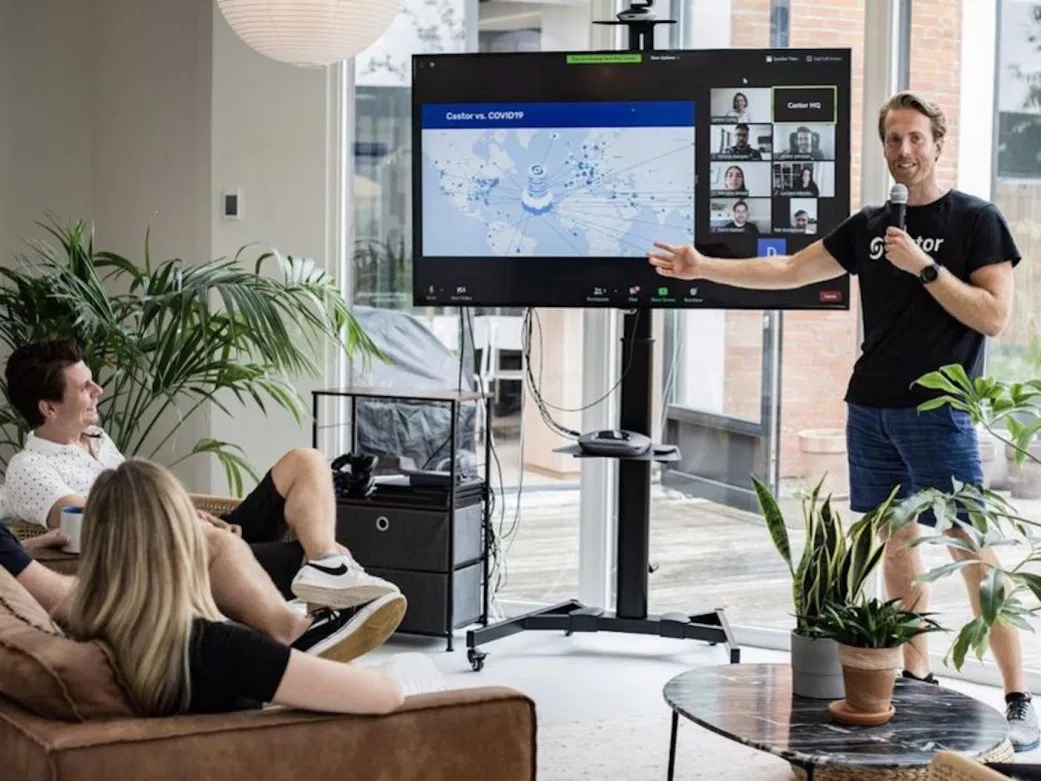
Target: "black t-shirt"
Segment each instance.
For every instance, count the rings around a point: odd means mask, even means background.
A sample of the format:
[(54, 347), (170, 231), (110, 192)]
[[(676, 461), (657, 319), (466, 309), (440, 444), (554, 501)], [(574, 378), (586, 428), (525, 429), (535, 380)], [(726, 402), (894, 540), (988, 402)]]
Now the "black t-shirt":
[(189, 713), (218, 713), (258, 708), (272, 700), (280, 684), (290, 657), (291, 649), (267, 636), (237, 624), (196, 619), (193, 624), (190, 642), (190, 668), (191, 697)]
[[(985, 337), (953, 317), (930, 294), (918, 277), (895, 268), (884, 256), (884, 236), (889, 224), (887, 207), (866, 207), (846, 220), (822, 241), (824, 246), (849, 273), (859, 276), (864, 325), (864, 342), (845, 396), (847, 402), (870, 407), (913, 407), (936, 394), (917, 386), (911, 387), (917, 379), (947, 364), (960, 363), (971, 378), (981, 375)], [(978, 197), (954, 189), (930, 204), (906, 208), (906, 230), (931, 258), (966, 283), (972, 273), (982, 267), (1004, 261), (1019, 262), (1020, 254), (1006, 222), (996, 206)]]

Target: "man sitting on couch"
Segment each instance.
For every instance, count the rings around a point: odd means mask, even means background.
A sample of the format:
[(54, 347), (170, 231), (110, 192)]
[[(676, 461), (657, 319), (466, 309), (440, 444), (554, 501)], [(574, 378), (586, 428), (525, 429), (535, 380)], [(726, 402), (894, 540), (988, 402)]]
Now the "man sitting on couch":
[[(367, 573), (335, 539), (336, 504), (331, 472), (323, 457), (312, 449), (294, 449), (281, 458), (264, 476), (260, 483), (233, 511), (219, 518), (200, 511), (210, 549), (212, 588), (218, 605), (229, 617), (274, 636), (269, 627), (273, 620), (283, 622), (286, 616), (272, 614), (273, 587), (328, 609), (309, 620), (332, 620), (342, 628), (348, 624), (380, 643), (395, 630), (404, 614), (405, 600), (394, 584)], [(63, 507), (82, 507), (97, 476), (125, 459), (99, 425), (97, 403), (102, 391), (83, 360), (82, 352), (72, 340), (56, 340), (23, 345), (12, 353), (5, 368), (9, 401), (33, 428), (23, 450), (11, 457), (6, 474), (6, 501), (8, 514), (50, 529), (58, 528)], [(290, 530), (298, 541), (287, 545), (280, 542)]]

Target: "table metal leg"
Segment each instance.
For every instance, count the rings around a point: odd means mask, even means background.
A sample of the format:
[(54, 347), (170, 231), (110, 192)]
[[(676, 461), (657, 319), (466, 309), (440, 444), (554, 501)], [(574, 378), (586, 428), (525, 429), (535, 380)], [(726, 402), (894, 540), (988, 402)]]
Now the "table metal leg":
[(801, 762), (791, 762), (792, 765), (802, 770), (806, 775), (806, 781), (813, 781), (815, 765), (809, 763), (805, 764)]
[(672, 712), (670, 736), (669, 756), (667, 770), (667, 781), (673, 781), (674, 777), (676, 748), (677, 743), (678, 723), (678, 714), (674, 709)]

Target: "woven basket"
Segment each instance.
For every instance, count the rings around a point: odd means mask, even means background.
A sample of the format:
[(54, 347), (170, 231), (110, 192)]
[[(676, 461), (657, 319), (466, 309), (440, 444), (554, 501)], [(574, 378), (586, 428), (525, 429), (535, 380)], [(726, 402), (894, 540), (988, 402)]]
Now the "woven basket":
[[(936, 757), (929, 766), (906, 768), (896, 768), (875, 770), (857, 767), (842, 767), (825, 765), (814, 767), (813, 781), (939, 781), (959, 781), (970, 779), (984, 781), (995, 778), (994, 771), (988, 771), (991, 775), (967, 775), (963, 773), (951, 775), (949, 770), (940, 770), (948, 775), (936, 775)], [(987, 770), (979, 762), (1005, 762), (1013, 760), (1014, 752), (1010, 741), (1006, 740), (994, 750), (974, 760), (968, 759), (964, 761), (978, 769)], [(793, 776), (800, 781), (805, 781), (807, 777), (805, 770), (792, 766)], [(996, 778), (1007, 781), (1006, 777), (997, 773)]]
[[(945, 751), (939, 751), (933, 758), (930, 768), (929, 781), (1008, 781), (1008, 777), (992, 769), (985, 766), (978, 761), (953, 752)], [(991, 762), (1007, 761), (1003, 759), (990, 758)]]
[(240, 499), (228, 497), (203, 494), (191, 494), (191, 498), (196, 508), (219, 517), (231, 511), (240, 503)]
[[(203, 494), (190, 494), (193, 503), (197, 509), (219, 516), (231, 511), (242, 501), (236, 498)], [(10, 530), (18, 540), (23, 542), (43, 534), (48, 530), (37, 524), (15, 519), (9, 523)]]

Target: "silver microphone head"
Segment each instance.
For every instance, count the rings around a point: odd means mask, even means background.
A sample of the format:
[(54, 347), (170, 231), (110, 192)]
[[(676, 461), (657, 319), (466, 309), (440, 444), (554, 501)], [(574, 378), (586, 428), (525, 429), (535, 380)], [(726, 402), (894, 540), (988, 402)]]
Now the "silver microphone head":
[(906, 204), (908, 200), (908, 190), (906, 186), (900, 183), (897, 183), (892, 186), (889, 199), (891, 203)]

